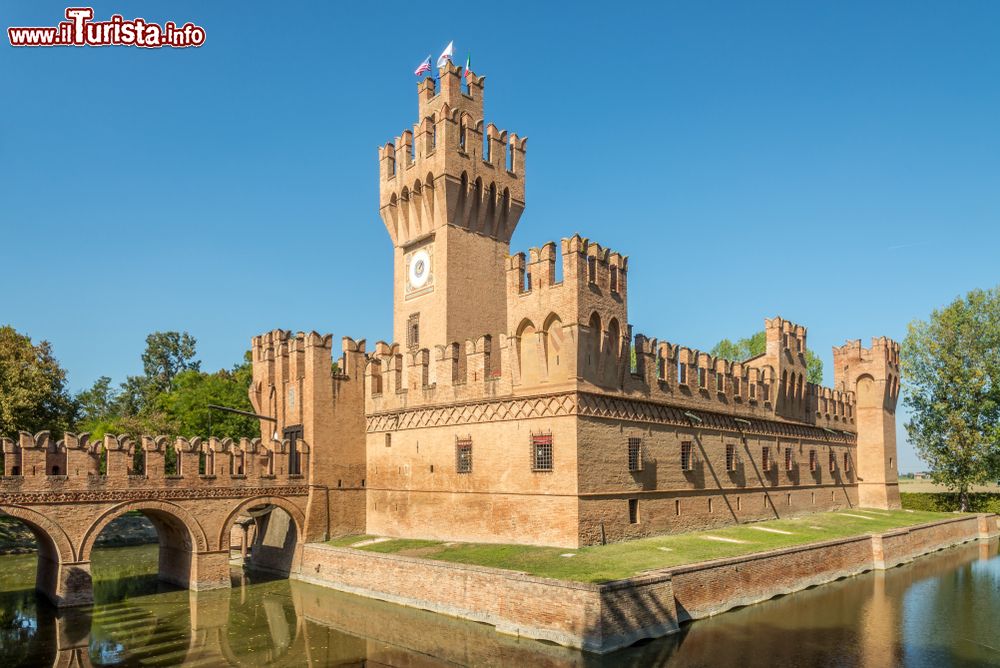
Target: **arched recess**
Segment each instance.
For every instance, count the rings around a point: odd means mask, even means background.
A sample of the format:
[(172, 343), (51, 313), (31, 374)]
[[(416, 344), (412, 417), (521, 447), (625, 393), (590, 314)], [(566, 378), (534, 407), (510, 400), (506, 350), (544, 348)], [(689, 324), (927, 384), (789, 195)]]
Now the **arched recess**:
[(193, 553), (208, 551), (208, 540), (205, 531), (195, 516), (183, 507), (164, 501), (149, 500), (122, 503), (103, 513), (89, 528), (80, 546), (79, 555), (80, 561), (90, 561), (94, 545), (102, 530), (115, 519), (129, 512), (139, 511), (149, 519), (157, 531), (159, 546), (159, 579), (187, 588), (191, 584)]
[(563, 342), (564, 332), (562, 322), (557, 314), (553, 313), (546, 318), (543, 328), (545, 339), (546, 367), (547, 377), (551, 380), (557, 380), (565, 378), (565, 355), (563, 351)]
[(859, 376), (856, 382), (856, 405), (859, 407), (866, 407), (875, 406), (881, 403), (881, 397), (873, 376), (869, 374), (864, 374)]
[(540, 379), (540, 359), (538, 347), (538, 334), (534, 323), (528, 319), (524, 319), (518, 327), (516, 333), (518, 340), (518, 358), (520, 369), (520, 380), (522, 385), (537, 383)]
[(620, 325), (616, 318), (612, 318), (608, 323), (607, 334), (607, 350), (608, 360), (605, 366), (606, 381), (613, 384), (617, 384), (619, 365), (619, 360), (621, 352), (622, 333)]
[(593, 370), (599, 369), (599, 361), (601, 352), (603, 333), (599, 314), (596, 311), (592, 313), (588, 322), (589, 336), (590, 340), (587, 349), (587, 366)]
[(36, 575), (36, 589), (54, 596), (58, 590), (59, 565), (76, 561), (72, 544), (64, 530), (54, 521), (34, 510), (18, 506), (5, 506), (0, 506), (0, 512), (20, 520), (34, 534), (38, 547), (38, 557)]
[(224, 522), (217, 542), (220, 550), (228, 549), (230, 542), (230, 533), (237, 518), (242, 514), (250, 514), (257, 523), (254, 540), (248, 565), (253, 567), (286, 574), (292, 570), (294, 562), (298, 555), (300, 545), (304, 542), (305, 517), (303, 512), (296, 504), (283, 497), (263, 496), (244, 500), (237, 505)]

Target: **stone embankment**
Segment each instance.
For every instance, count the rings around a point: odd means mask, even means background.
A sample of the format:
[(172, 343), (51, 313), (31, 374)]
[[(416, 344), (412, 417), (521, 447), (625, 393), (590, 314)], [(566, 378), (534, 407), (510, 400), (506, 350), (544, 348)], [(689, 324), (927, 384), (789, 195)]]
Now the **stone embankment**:
[(538, 577), (514, 571), (308, 543), (293, 577), (350, 593), (495, 625), (499, 632), (543, 640), (598, 653), (612, 652), (640, 640), (678, 632), (679, 624), (863, 572), (888, 569), (941, 549), (974, 540), (995, 540), (1000, 533), (997, 514), (966, 515), (898, 529), (754, 553), (647, 572), (635, 577), (597, 585)]

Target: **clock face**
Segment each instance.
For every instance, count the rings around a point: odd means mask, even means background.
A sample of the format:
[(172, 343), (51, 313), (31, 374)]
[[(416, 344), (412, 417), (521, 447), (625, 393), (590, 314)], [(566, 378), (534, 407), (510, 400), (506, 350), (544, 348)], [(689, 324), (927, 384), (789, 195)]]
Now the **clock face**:
[(405, 293), (407, 298), (413, 298), (427, 293), (433, 290), (434, 275), (433, 268), (433, 246), (426, 245), (405, 255), (406, 280)]
[(423, 287), (427, 282), (430, 275), (430, 258), (428, 252), (422, 249), (414, 253), (410, 258), (409, 271), (409, 277), (410, 283), (413, 287), (418, 289)]

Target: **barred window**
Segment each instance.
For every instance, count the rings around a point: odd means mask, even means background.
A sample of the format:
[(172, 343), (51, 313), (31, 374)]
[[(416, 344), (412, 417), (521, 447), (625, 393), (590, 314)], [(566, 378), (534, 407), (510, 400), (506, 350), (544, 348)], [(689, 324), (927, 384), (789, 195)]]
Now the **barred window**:
[(679, 384), (687, 384), (687, 366), (683, 361), (678, 361), (677, 366), (677, 379)]
[(698, 369), (698, 383), (700, 388), (707, 388), (707, 369), (700, 367)]
[(750, 400), (756, 400), (756, 388), (757, 390), (756, 382), (752, 381), (749, 381), (748, 386), (748, 392)]
[(737, 467), (737, 453), (735, 444), (726, 444), (726, 467), (727, 471), (735, 471)]
[(836, 456), (834, 452), (829, 452), (829, 469), (831, 473), (835, 472), (836, 468)]
[(407, 327), (407, 348), (414, 348), (419, 346), (419, 313), (415, 313), (408, 316)]
[(811, 472), (816, 472), (818, 467), (818, 459), (816, 450), (810, 450), (809, 455), (809, 467)]
[(845, 452), (843, 456), (844, 464), (844, 473), (851, 473), (851, 460), (848, 452)]
[(536, 471), (551, 471), (553, 467), (552, 434), (532, 434), (532, 468)]
[(628, 440), (628, 463), (629, 471), (639, 471), (642, 469), (641, 450), (641, 438), (637, 437), (630, 437)]
[(770, 472), (772, 463), (771, 460), (771, 454), (770, 449), (767, 445), (762, 448), (762, 468), (764, 472)]
[(689, 471), (693, 469), (692, 452), (692, 442), (682, 442), (681, 447), (681, 468), (685, 471)]
[(457, 473), (468, 473), (472, 472), (472, 442), (471, 438), (461, 438), (456, 440), (456, 469)]
[(791, 471), (793, 466), (792, 448), (789, 447), (785, 449), (784, 457), (785, 461), (785, 467), (786, 471)]
[(721, 373), (716, 373), (716, 388), (717, 392), (724, 392), (724, 375)]

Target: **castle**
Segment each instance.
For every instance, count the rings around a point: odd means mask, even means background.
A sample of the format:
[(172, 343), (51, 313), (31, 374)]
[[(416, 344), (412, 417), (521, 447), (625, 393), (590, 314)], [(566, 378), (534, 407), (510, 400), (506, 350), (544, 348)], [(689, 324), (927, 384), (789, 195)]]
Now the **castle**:
[(380, 215), (394, 247), (393, 343), (378, 342), (370, 352), (365, 343), (344, 337), (340, 359), (334, 365), (331, 337), (277, 330), (254, 338), (251, 399), (256, 411), (277, 421), (261, 421), (262, 434), (279, 442), (290, 472), (300, 470), (299, 453), (308, 451), (308, 521), (327, 536), (355, 532), (388, 536), (570, 547), (853, 506), (899, 508), (895, 458), (895, 410), (899, 389), (899, 345), (879, 337), (866, 349), (856, 340), (834, 350), (834, 388), (806, 381), (807, 329), (780, 318), (765, 320), (766, 352), (748, 360), (732, 361), (632, 332), (628, 317), (628, 258), (577, 235), (511, 256), (509, 242), (525, 206), (526, 139), (483, 123), (484, 77), (469, 76), (464, 90), (459, 68), (449, 63), (418, 85), (419, 123), (379, 149)]

